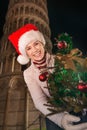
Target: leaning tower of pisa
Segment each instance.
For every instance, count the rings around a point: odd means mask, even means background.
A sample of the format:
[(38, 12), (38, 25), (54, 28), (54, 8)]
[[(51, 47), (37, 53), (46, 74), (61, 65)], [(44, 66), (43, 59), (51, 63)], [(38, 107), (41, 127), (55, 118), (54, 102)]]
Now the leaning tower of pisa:
[(47, 49), (49, 48), (50, 53), (52, 48), (50, 37), (51, 35), (51, 33), (49, 25), (48, 11), (47, 8), (47, 1), (45, 0), (9, 0), (8, 9), (6, 14), (5, 23), (3, 29), (3, 35), (0, 41), (0, 130), (39, 130), (41, 120), (39, 120), (41, 116), (40, 117), (41, 113), (37, 111), (34, 107), (33, 103), (28, 91), (22, 75), (23, 71), (26, 67), (27, 66), (21, 66), (16, 60), (17, 54), (15, 50), (11, 44), (8, 40), (8, 35), (12, 33), (14, 31), (27, 23), (34, 23), (44, 35), (47, 43), (46, 44)]
[(27, 23), (34, 23), (44, 35), (47, 42), (47, 48), (49, 48), (48, 50), (50, 51), (52, 46), (51, 45), (50, 37), (51, 35), (49, 24), (48, 12), (47, 7), (47, 1), (45, 0), (10, 0), (9, 3), (8, 10), (6, 18), (6, 22), (4, 28), (4, 29), (6, 32), (6, 34), (8, 34), (14, 31), (20, 27)]

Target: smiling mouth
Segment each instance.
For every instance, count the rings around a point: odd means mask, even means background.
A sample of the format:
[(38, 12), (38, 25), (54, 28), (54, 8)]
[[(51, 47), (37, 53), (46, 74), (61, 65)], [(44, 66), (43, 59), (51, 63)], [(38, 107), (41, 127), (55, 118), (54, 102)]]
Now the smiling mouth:
[(33, 55), (36, 57), (40, 56), (41, 54), (41, 52), (37, 52)]

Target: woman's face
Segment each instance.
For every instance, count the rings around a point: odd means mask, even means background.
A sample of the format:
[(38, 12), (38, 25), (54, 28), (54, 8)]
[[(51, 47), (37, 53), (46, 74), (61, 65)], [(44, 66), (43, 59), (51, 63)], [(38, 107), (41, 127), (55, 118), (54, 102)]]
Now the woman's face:
[(32, 42), (27, 45), (25, 49), (27, 56), (33, 61), (37, 61), (42, 60), (45, 54), (45, 50), (43, 44), (39, 41), (34, 41), (36, 42)]

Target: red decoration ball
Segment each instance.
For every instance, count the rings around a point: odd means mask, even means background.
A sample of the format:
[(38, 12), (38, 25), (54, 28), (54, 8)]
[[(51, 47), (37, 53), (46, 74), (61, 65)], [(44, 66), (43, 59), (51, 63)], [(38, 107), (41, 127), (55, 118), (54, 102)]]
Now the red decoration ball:
[(39, 79), (41, 81), (46, 81), (47, 79), (48, 72), (43, 72), (45, 73), (40, 74)]
[(81, 91), (82, 92), (87, 92), (87, 84), (82, 82), (83, 83), (79, 83), (77, 86), (77, 89)]
[(64, 41), (59, 41), (57, 45), (58, 48), (61, 49), (65, 49), (67, 47), (67, 43)]

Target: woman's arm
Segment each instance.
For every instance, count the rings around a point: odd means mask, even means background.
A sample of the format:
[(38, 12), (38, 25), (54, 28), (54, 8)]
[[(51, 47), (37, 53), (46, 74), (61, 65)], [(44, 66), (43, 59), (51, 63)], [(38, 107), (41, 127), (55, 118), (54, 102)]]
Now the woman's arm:
[[(28, 78), (27, 80), (27, 77), (25, 73), (24, 74), (24, 78), (26, 83), (28, 87), (28, 89), (32, 98), (36, 108), (37, 109), (46, 116), (46, 115), (50, 113), (49, 109), (48, 111), (48, 106), (47, 106), (43, 104), (47, 104), (47, 97), (46, 96), (39, 85), (38, 85), (37, 81), (33, 78)], [(61, 127), (61, 122), (62, 116), (65, 114), (63, 113), (58, 113), (60, 114), (55, 114), (47, 117), (49, 118), (49, 119)]]
[[(26, 83), (28, 87), (28, 89), (30, 93), (36, 108), (42, 113), (46, 116), (46, 115), (50, 114), (50, 111), (49, 111), (47, 106), (43, 104), (47, 104), (47, 98), (40, 86), (38, 84), (36, 80), (32, 77), (33, 78), (28, 78), (27, 75), (26, 77), (24, 72), (24, 78)], [(56, 124), (61, 127), (64, 127), (64, 129), (69, 130), (86, 130), (87, 128), (87, 123), (83, 123), (76, 125), (73, 124), (73, 122), (77, 122), (81, 119), (80, 118), (69, 114), (69, 113), (62, 112), (60, 113), (54, 114), (50, 116), (47, 116), (47, 118), (48, 118)]]

